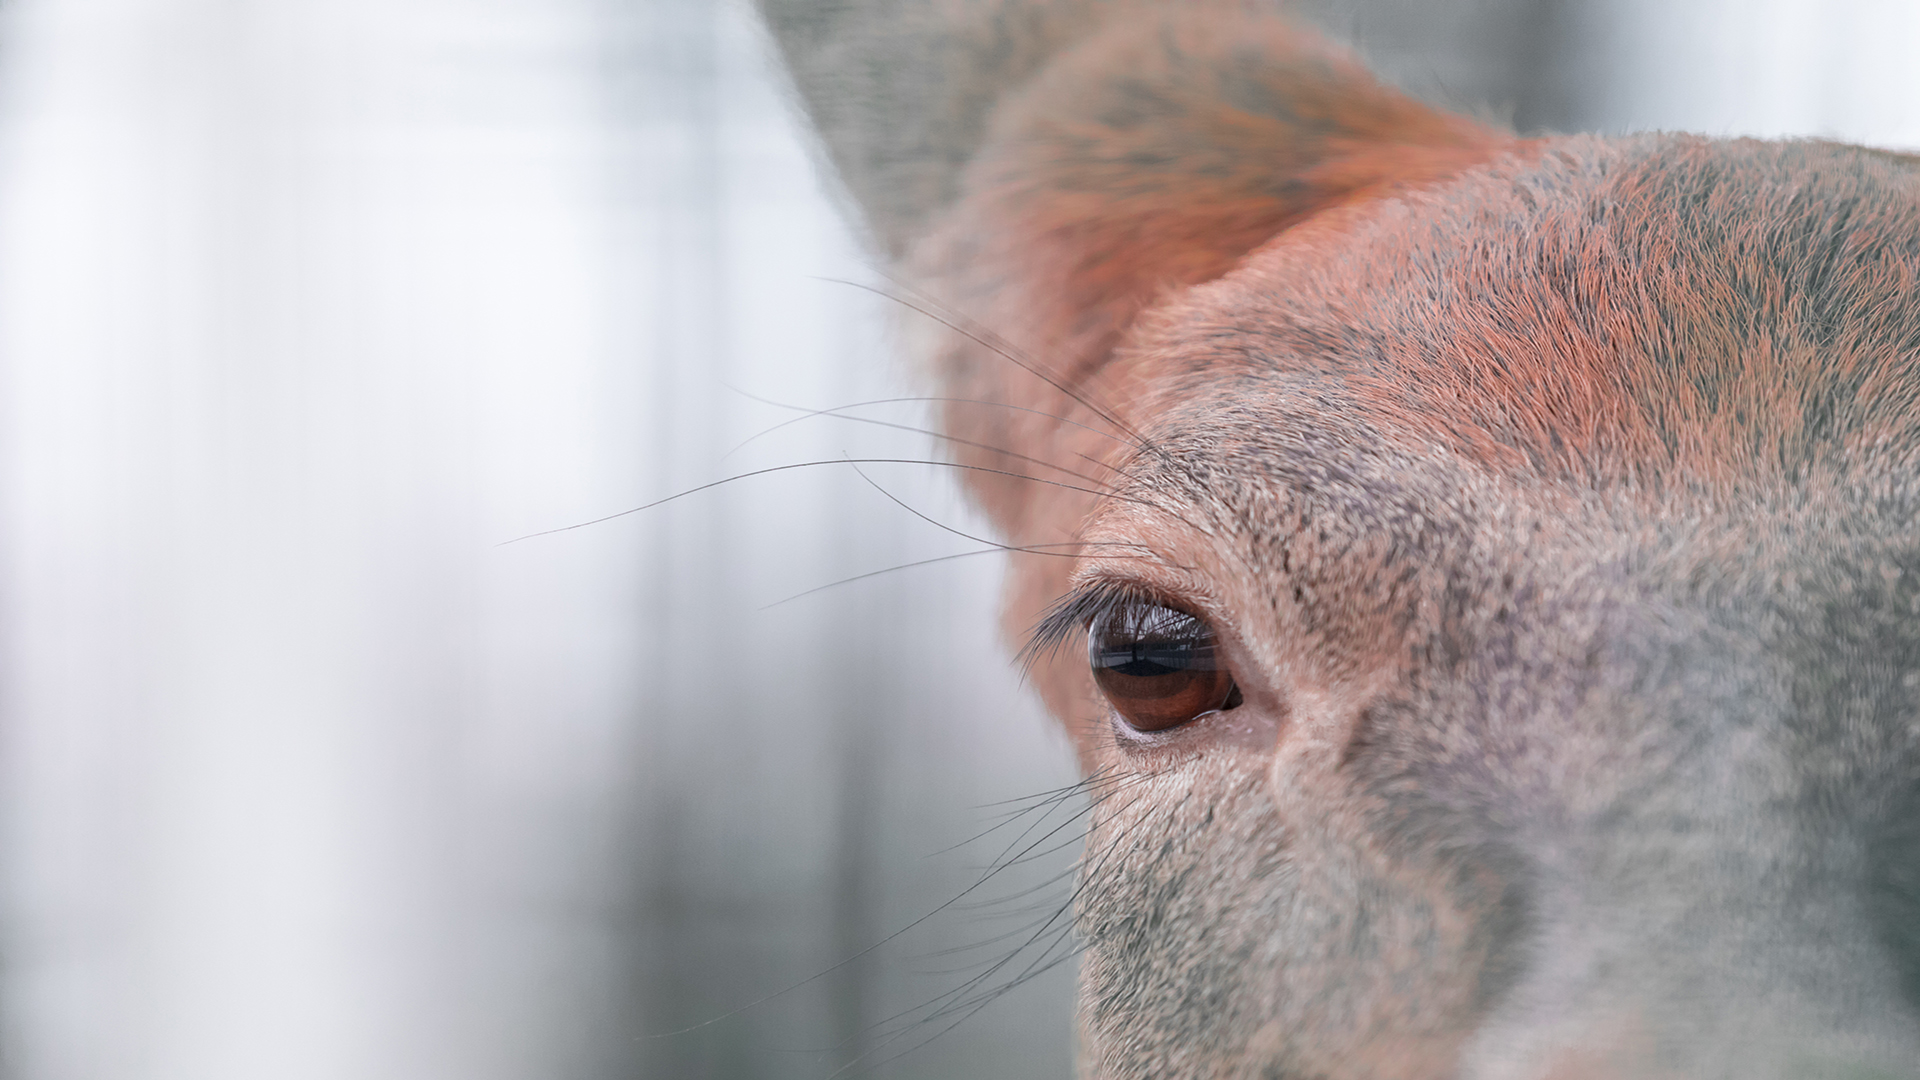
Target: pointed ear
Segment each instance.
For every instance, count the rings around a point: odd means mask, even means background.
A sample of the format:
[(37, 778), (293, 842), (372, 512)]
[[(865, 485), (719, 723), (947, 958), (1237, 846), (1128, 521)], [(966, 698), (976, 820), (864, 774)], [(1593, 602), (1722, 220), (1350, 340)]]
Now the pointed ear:
[[(1278, 17), (1267, 0), (758, 0), (837, 170), (881, 246), (936, 303), (1040, 365), (1059, 386), (1082, 389), (1100, 370), (1141, 312), (1168, 291), (1210, 280), (1295, 223), (1337, 205), (1444, 177), (1501, 152), (1511, 135), (1434, 109), (1379, 84), (1351, 54)], [(963, 463), (1015, 473), (1074, 452), (1056, 444), (1062, 429), (1018, 408), (1064, 416), (1083, 409), (1075, 400), (963, 334), (936, 333), (932, 349), (944, 395), (1018, 407), (951, 406), (945, 422)], [(1022, 536), (1031, 495), (1059, 490), (980, 471), (972, 486), (1010, 536)]]
[[(1214, 6), (1182, 7), (1116, 21), (1052, 58), (1028, 83), (1001, 101), (957, 187), (957, 196), (912, 251), (914, 279), (929, 294), (1046, 370), (1041, 380), (966, 335), (945, 335), (935, 348), (945, 397), (999, 402), (1065, 417), (1081, 408), (1077, 400), (1144, 309), (1172, 290), (1211, 280), (1290, 226), (1337, 205), (1440, 179), (1493, 157), (1513, 141), (1510, 134), (1435, 110), (1380, 84), (1350, 54), (1268, 13)], [(1057, 427), (1016, 410), (954, 406), (946, 414), (950, 436), (1030, 457), (1058, 459)], [(1029, 535), (1027, 504), (1043, 487), (978, 473), (974, 490), (1011, 536)], [(962, 453), (968, 463), (1008, 470), (1008, 455)]]

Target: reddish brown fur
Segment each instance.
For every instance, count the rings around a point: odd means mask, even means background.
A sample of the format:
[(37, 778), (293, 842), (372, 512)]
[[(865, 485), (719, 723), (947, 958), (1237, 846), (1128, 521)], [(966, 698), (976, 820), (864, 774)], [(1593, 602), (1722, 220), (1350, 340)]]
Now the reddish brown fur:
[[(1905, 344), (1920, 344), (1906, 313), (1919, 301), (1914, 258), (1920, 247), (1920, 172), (1901, 162), (1843, 147), (1650, 138), (1622, 144), (1590, 139), (1556, 139), (1465, 172), (1438, 188), (1342, 206), (1280, 236), (1240, 271), (1157, 316), (1159, 340), (1140, 345), (1141, 358), (1193, 352), (1174, 338), (1220, 332), (1218, 312), (1239, 312), (1233, 332), (1299, 338), (1319, 334), (1372, 335), (1370, 370), (1340, 372), (1355, 402), (1382, 429), (1440, 443), (1490, 467), (1559, 473), (1588, 481), (1611, 475), (1656, 485), (1674, 477), (1730, 482), (1793, 468), (1830, 449), (1850, 458), (1865, 444), (1914, 445), (1914, 387)], [(1285, 328), (1247, 321), (1278, 312), (1294, 322)], [(1676, 205), (1675, 195), (1706, 199), (1705, 207)]]
[[(1192, 18), (1121, 23), (1062, 56), (1000, 111), (962, 185), (964, 196), (919, 251), (920, 272), (938, 280), (937, 291), (1016, 348), (1041, 358), (1048, 374), (1067, 385), (1085, 384), (1105, 362), (1141, 311), (1172, 290), (1217, 278), (1290, 224), (1346, 203), (1451, 174), (1498, 151), (1511, 137), (1422, 107), (1379, 86), (1349, 55), (1274, 21), (1229, 22), (1201, 12)], [(996, 385), (975, 388), (988, 396), (1046, 397), (1044, 384), (1007, 385), (1007, 371), (967, 356), (951, 363), (949, 377), (965, 383), (981, 377)], [(949, 413), (949, 429), (962, 434), (1008, 420), (957, 407)], [(1237, 76), (1248, 104), (1288, 103), (1288, 116), (1236, 106), (1219, 84)], [(1031, 444), (1035, 439), (994, 428), (969, 437), (996, 445)], [(1024, 498), (1024, 489), (998, 488), (984, 497), (1000, 508)], [(1097, 72), (1128, 72), (1125, 80), (1104, 81)]]

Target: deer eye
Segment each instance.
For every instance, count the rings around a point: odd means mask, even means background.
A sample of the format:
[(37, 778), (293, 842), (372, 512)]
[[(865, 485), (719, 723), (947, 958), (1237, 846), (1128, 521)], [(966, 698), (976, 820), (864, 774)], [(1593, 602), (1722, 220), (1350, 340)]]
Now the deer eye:
[(1205, 714), (1232, 708), (1241, 703), (1241, 695), (1219, 652), (1213, 632), (1200, 618), (1166, 606), (1139, 603), (1121, 605), (1097, 616), (1089, 626), (1089, 659), (1096, 682), (1120, 717), (1134, 729), (1148, 732), (1172, 729)]

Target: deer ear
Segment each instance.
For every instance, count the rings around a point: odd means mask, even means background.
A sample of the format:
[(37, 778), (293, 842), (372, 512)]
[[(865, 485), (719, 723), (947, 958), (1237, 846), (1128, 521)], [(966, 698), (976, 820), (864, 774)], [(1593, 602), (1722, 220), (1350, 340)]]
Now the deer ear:
[[(1511, 135), (1435, 110), (1382, 85), (1350, 54), (1278, 17), (1260, 0), (759, 0), (832, 160), (880, 245), (949, 319), (968, 328), (933, 345), (944, 395), (1017, 407), (951, 406), (945, 423), (964, 463), (1019, 473), (1026, 458), (1053, 456), (1055, 429), (1017, 410), (1070, 413), (1077, 389), (1097, 375), (1140, 312), (1169, 290), (1210, 280), (1295, 223), (1333, 206), (1449, 175), (1499, 152)], [(1010, 535), (1016, 535), (1035, 485), (976, 471), (975, 490)], [(1047, 373), (1038, 379), (974, 339), (992, 339)]]
[[(1053, 57), (1028, 83), (1000, 102), (957, 186), (957, 195), (914, 249), (909, 262), (925, 294), (970, 321), (969, 334), (946, 335), (936, 350), (945, 396), (1066, 415), (1144, 309), (1173, 290), (1211, 280), (1293, 225), (1331, 207), (1446, 177), (1498, 154), (1512, 135), (1426, 106), (1379, 83), (1351, 54), (1274, 16), (1249, 10), (1184, 7), (1116, 21)], [(947, 410), (948, 433), (962, 444), (984, 444), (1028, 458), (1057, 456), (1046, 441), (1060, 430), (1015, 411), (956, 406)], [(1017, 536), (1035, 487), (981, 472), (973, 486), (1002, 526)], [(1006, 470), (1009, 456), (984, 453), (973, 463)], [(1001, 354), (1010, 350), (1045, 374), (1039, 379)], [(985, 336), (1004, 345), (983, 349)]]

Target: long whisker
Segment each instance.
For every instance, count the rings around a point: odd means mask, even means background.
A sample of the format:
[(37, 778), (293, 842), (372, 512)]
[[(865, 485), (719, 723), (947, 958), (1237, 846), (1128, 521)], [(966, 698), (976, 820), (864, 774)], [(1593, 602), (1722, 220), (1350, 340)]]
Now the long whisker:
[[(1041, 975), (1073, 960), (1086, 946), (1074, 943), (1076, 929), (1066, 917), (1083, 893), (1125, 849), (1128, 858), (1157, 833), (1151, 828), (1117, 832), (1103, 851), (1082, 857), (1077, 868), (1055, 876), (1041, 886), (1021, 891), (1000, 901), (1016, 900), (1079, 873), (1081, 879), (1064, 902), (1032, 908), (1049, 914), (1015, 930), (974, 945), (974, 949), (1024, 936), (1022, 943), (992, 962), (961, 967), (955, 974), (973, 973), (962, 984), (923, 1003), (875, 1023), (866, 1029), (867, 1034), (892, 1028), (878, 1043), (834, 1071), (833, 1076), (881, 1068), (945, 1035), (991, 1003)], [(1105, 788), (1074, 819), (1140, 783), (1157, 778), (1163, 770), (1121, 772), (1112, 768), (1099, 771), (1069, 786), (1016, 801), (1036, 804), (1016, 817), (1086, 789)], [(1033, 851), (1058, 830), (1052, 830), (1020, 851), (998, 860), (989, 877), (1030, 859)], [(875, 1061), (873, 1057), (911, 1035), (915, 1030), (950, 1020), (939, 1030)], [(1032, 956), (1020, 971), (1004, 982), (988, 986), (988, 980), (1024, 956)], [(1135, 795), (1113, 813), (1123, 814), (1149, 796)], [(963, 950), (943, 950), (935, 956), (951, 955)]]
[(842, 464), (913, 464), (1004, 476), (1096, 496), (1150, 505), (1144, 500), (1107, 491), (1098, 490), (999, 469), (931, 459), (909, 458), (834, 458), (787, 464), (748, 471), (693, 487), (645, 504), (586, 521), (530, 533), (500, 542), (497, 546), (506, 546), (528, 540), (593, 526), (646, 511), (704, 491), (749, 478), (792, 470)]
[(966, 847), (1018, 822), (1030, 814), (1041, 811), (1045, 817), (1077, 795), (1100, 791), (1104, 785), (1109, 791), (1139, 774), (1120, 773), (1116, 768), (1109, 766), (1071, 785), (1035, 795), (974, 808), (985, 809), (1005, 805), (1026, 804), (1001, 816), (1001, 820), (981, 831), (957, 843), (930, 853), (926, 858), (934, 858)]
[[(758, 440), (793, 425), (818, 417), (832, 417), (859, 421), (865, 418), (846, 415), (853, 409), (892, 404), (918, 404), (922, 403), (967, 404), (1016, 411), (1049, 419), (1109, 440), (1137, 453), (1141, 447), (1111, 433), (1041, 409), (982, 399), (945, 396), (919, 396), (876, 399), (829, 408), (816, 409), (771, 399), (728, 384), (729, 390), (753, 401), (773, 407), (800, 412), (804, 414), (778, 423), (744, 440), (723, 455), (723, 460)], [(937, 431), (907, 427), (911, 431), (947, 438)]]
[[(1105, 481), (1043, 459), (974, 440), (949, 435), (939, 431), (914, 425), (825, 411), (814, 414), (868, 425), (922, 435), (956, 445), (968, 447), (1040, 466), (1091, 483), (1105, 483)], [(1125, 477), (1127, 474), (1116, 467), (1094, 462)]]
[[(1071, 553), (1036, 550), (1038, 545), (1009, 545), (1000, 543), (989, 538), (977, 536), (947, 525), (918, 510), (893, 494), (869, 476), (857, 464), (852, 466), (857, 474), (878, 492), (910, 514), (951, 534), (974, 542), (988, 544), (1005, 551), (1050, 555), (1070, 558), (1075, 556)], [(1078, 542), (1068, 546), (1085, 547), (1129, 547), (1144, 553), (1151, 551), (1144, 545), (1125, 543), (1098, 543)]]
[[(998, 546), (909, 562), (844, 578), (808, 589), (763, 606), (759, 610), (763, 611), (782, 606), (820, 592), (892, 573), (978, 556), (1005, 553), (1047, 555), (1063, 554), (1042, 549), (1096, 546), (1081, 542), (1020, 546)], [(1094, 559), (1138, 557), (1134, 556), (1109, 556), (1093, 555), (1077, 557)]]
[[(986, 971), (968, 979), (960, 986), (940, 994), (915, 1007), (898, 1012), (871, 1025), (867, 1031), (878, 1031), (928, 1010), (924, 1016), (898, 1029), (866, 1053), (849, 1062), (830, 1076), (844, 1075), (866, 1058), (906, 1036), (915, 1028), (944, 1018), (970, 991), (1009, 963), (1028, 946), (1024, 944)], [(949, 1026), (928, 1039), (936, 1038), (951, 1030)], [(1046, 930), (1044, 928), (1028, 938), (1029, 943)], [(891, 1057), (875, 1064), (876, 1067), (895, 1058)], [(1123, 838), (1124, 834), (1115, 838), (1115, 846)]]
[[(888, 278), (894, 288), (912, 299), (861, 282), (827, 277), (819, 280), (846, 285), (889, 299), (940, 324), (989, 350), (1060, 392), (1134, 440), (1139, 452), (1152, 455), (1183, 476), (1196, 492), (1222, 500), (1209, 482), (1189, 465), (1137, 429), (1119, 419), (1117, 412), (1097, 405), (1085, 395), (1073, 389), (1037, 361), (1024, 358), (1014, 345), (933, 297), (897, 279)], [(1211, 532), (1181, 518), (1204, 534)]]
[[(728, 1020), (818, 981), (887, 945), (959, 904), (998, 876), (1007, 867), (995, 866), (953, 897), (905, 925), (832, 965), (808, 977), (725, 1013), (679, 1029), (640, 1037), (649, 1040), (667, 1039), (688, 1034)], [(909, 1015), (917, 1008), (899, 1016)]]
[[(1032, 964), (1007, 987), (977, 995), (971, 992), (999, 971), (1009, 965), (1069, 912), (1086, 886), (1085, 877), (1064, 905), (1028, 937), (1027, 941), (984, 971), (968, 979), (960, 986), (927, 1003), (932, 1008), (910, 1026), (899, 1030), (861, 1057), (866, 1057), (905, 1036), (914, 1028), (944, 1020), (957, 1012), (961, 1014), (951, 1023), (903, 1052), (911, 1052), (948, 1033), (1002, 993), (1034, 974)], [(1096, 874), (1112, 858), (1114, 851), (1128, 834), (1122, 833), (1116, 836), (1091, 873)], [(879, 1027), (922, 1011), (914, 1008), (874, 1025)], [(1132, 850), (1145, 840), (1150, 830), (1134, 833)], [(832, 1074), (837, 1077), (844, 1074), (861, 1060), (857, 1058)], [(901, 1056), (896, 1054), (874, 1064), (876, 1068)], [(1043, 958), (1053, 950), (1051, 944), (1042, 954)], [(1071, 933), (1071, 925), (1067, 923), (1062, 932)]]
[(1106, 765), (1069, 785), (1017, 798), (975, 805), (970, 808), (975, 810), (992, 809), (1002, 806), (1052, 802), (1079, 793), (1094, 784), (1119, 774), (1124, 775), (1117, 766)]
[(983, 327), (961, 324), (974, 322), (935, 298), (897, 279), (889, 279), (898, 292), (911, 294), (912, 300), (865, 283), (843, 279), (821, 278), (826, 281), (847, 285), (890, 299), (934, 321), (990, 350), (1044, 382), (1136, 441), (1143, 448), (1152, 448), (1151, 441), (1113, 414), (1071, 388), (1037, 361), (1025, 359), (1011, 343)]

